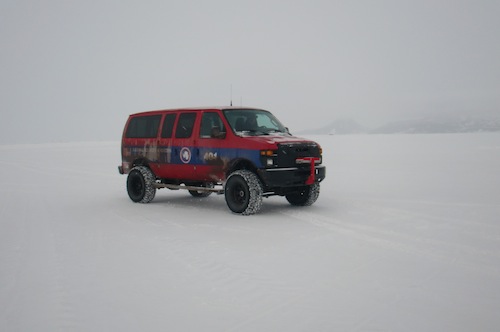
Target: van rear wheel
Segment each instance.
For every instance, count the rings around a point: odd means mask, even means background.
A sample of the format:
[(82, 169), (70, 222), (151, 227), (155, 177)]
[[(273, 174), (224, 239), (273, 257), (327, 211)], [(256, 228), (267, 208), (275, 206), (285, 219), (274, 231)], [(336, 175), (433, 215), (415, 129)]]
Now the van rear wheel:
[(151, 202), (154, 198), (156, 193), (156, 188), (155, 186), (156, 178), (150, 169), (144, 166), (135, 166), (129, 173), (127, 180), (127, 191), (129, 196), (132, 201), (140, 203), (147, 203)]
[(255, 173), (247, 170), (237, 170), (228, 176), (224, 189), (226, 202), (230, 210), (236, 213), (244, 215), (249, 215), (257, 213), (261, 209), (262, 203), (262, 197), (263, 191), (261, 181)]

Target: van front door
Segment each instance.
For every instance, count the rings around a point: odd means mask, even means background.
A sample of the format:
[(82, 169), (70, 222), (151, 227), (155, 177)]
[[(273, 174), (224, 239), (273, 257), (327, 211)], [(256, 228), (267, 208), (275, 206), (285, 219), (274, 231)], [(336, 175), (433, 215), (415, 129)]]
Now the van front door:
[(197, 142), (197, 147), (195, 152), (197, 156), (199, 165), (198, 168), (198, 172), (204, 181), (213, 182), (221, 182), (224, 178), (225, 169), (227, 166), (228, 159), (223, 157), (227, 154), (228, 149), (224, 149), (227, 135), (226, 128), (218, 112), (210, 111), (204, 111), (202, 115), (200, 123), (199, 138)]

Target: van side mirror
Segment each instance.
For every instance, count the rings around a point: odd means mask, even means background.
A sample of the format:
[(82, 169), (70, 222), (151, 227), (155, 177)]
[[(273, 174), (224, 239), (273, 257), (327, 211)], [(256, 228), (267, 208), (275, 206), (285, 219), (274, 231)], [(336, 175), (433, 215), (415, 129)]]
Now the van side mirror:
[(221, 131), (220, 127), (216, 126), (214, 126), (211, 130), (211, 138), (222, 139), (224, 139), (226, 137), (226, 133), (225, 131)]

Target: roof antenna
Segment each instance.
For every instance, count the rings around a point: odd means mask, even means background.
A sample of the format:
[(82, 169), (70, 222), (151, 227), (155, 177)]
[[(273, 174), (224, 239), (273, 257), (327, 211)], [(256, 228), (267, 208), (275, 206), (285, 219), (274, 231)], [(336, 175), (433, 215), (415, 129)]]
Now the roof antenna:
[(230, 106), (232, 106), (232, 83), (230, 86)]

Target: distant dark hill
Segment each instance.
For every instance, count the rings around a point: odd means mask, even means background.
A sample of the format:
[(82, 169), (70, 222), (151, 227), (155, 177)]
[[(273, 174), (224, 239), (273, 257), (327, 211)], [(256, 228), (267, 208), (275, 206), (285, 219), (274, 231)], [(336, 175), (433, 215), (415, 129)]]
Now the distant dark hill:
[(480, 132), (500, 132), (500, 112), (496, 113), (481, 113), (463, 113), (459, 114), (453, 113), (426, 116), (409, 120), (393, 121), (374, 129), (368, 129), (352, 119), (338, 119), (323, 127), (304, 130), (292, 133), (297, 134), (307, 134), (330, 135), (337, 134), (341, 135), (350, 134), (388, 134), (405, 133), (409, 134), (428, 133), (457, 133)]
[(447, 116), (441, 115), (418, 119), (392, 122), (371, 131), (369, 133), (379, 134), (408, 133), (455, 133), (478, 132), (491, 132), (500, 131), (500, 116), (488, 116), (486, 117), (470, 115), (454, 116)]

